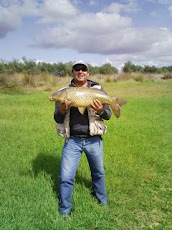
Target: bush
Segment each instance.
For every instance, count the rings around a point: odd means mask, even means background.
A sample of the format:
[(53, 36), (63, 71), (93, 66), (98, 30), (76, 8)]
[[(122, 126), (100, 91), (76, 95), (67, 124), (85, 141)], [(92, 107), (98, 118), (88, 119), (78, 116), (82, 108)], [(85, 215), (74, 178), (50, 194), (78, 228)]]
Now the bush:
[(22, 73), (18, 74), (14, 73), (16, 74), (0, 74), (0, 87), (4, 89), (10, 90), (19, 91), (18, 89), (23, 89), (25, 88), (26, 90), (34, 88), (38, 88), (42, 90), (44, 90), (44, 88), (50, 88), (56, 86), (59, 79), (56, 78), (51, 75), (45, 73), (43, 74), (34, 74)]
[(131, 74), (132, 73), (121, 73), (120, 75), (119, 73), (119, 77), (118, 75), (117, 81), (122, 81), (129, 80), (133, 78)]
[(168, 74), (163, 74), (165, 75), (161, 78), (164, 80), (172, 79), (172, 73), (166, 73)]
[(138, 82), (144, 82), (144, 80), (145, 80), (143, 75), (139, 75), (135, 77), (134, 76), (134, 80)]

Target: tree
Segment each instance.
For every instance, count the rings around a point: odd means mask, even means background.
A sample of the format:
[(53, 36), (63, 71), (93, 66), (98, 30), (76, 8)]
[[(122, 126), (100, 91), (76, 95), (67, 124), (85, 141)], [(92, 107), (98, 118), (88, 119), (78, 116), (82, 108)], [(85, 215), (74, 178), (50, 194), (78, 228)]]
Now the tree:
[(114, 67), (110, 65), (112, 64), (108, 63), (103, 64), (100, 68), (100, 73), (103, 74), (113, 74), (118, 73), (118, 70)]
[(134, 64), (130, 61), (128, 61), (124, 64), (123, 71), (124, 72), (128, 73), (135, 72), (136, 72), (136, 68)]

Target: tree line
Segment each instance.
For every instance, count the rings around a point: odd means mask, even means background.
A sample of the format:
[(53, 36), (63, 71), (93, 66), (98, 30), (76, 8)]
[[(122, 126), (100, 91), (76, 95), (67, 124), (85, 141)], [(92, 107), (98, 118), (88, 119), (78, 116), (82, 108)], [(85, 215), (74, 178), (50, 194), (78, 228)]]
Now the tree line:
[(167, 66), (161, 67), (151, 66), (145, 65), (144, 67), (142, 66), (133, 64), (131, 61), (127, 61), (129, 62), (126, 62), (123, 68), (123, 72), (130, 73), (135, 72), (150, 73), (156, 73), (160, 74), (161, 73), (165, 73), (172, 72), (172, 64), (171, 66)]
[[(10, 74), (15, 73), (24, 73), (35, 74), (48, 73), (52, 74), (56, 76), (70, 76), (72, 68), (73, 62), (63, 63), (62, 62), (56, 63), (36, 62), (35, 60), (31, 60), (24, 57), (23, 56), (22, 61), (15, 59), (11, 61), (7, 62), (3, 60), (0, 60), (0, 73), (6, 73)], [(93, 74), (113, 74), (118, 73), (118, 70), (110, 64), (106, 63), (101, 66), (95, 66), (89, 65), (89, 71)]]
[[(35, 60), (31, 60), (26, 58), (27, 57), (23, 57), (21, 62), (20, 60), (14, 59), (12, 61), (8, 61), (0, 60), (0, 73), (5, 73), (9, 74), (16, 73), (22, 73), (35, 74), (48, 73), (52, 74), (56, 76), (70, 76), (73, 63), (74, 62), (62, 63), (63, 62), (56, 63), (36, 62)], [(172, 72), (172, 66), (162, 67), (158, 67), (145, 65), (144, 67), (142, 66), (137, 65), (133, 64), (130, 60), (124, 64), (122, 71), (128, 73), (134, 72), (153, 73), (163, 73)], [(118, 69), (110, 64), (111, 63), (106, 63), (100, 66), (95, 66), (89, 65), (89, 70), (93, 75), (96, 74), (103, 74), (105, 75), (110, 74), (114, 74), (118, 73)]]

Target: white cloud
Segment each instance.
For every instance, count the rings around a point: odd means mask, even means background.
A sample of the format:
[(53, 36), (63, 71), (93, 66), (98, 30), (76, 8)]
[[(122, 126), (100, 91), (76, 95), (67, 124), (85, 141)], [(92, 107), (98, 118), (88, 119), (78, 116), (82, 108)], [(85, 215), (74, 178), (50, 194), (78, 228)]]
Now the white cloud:
[(89, 5), (91, 5), (91, 6), (96, 4), (96, 1), (94, 0), (89, 0)]
[[(13, 13), (12, 15), (11, 10), (7, 10), (6, 8), (2, 8), (0, 5), (0, 13), (1, 11), (0, 16), (0, 37), (4, 37), (8, 31), (10, 31), (14, 30), (20, 26), (21, 22), (20, 16), (17, 15), (17, 12), (15, 8), (13, 9)], [(7, 19), (8, 17), (8, 21)]]
[(2, 4), (4, 2), (1, 2), (0, 9), (0, 38), (5, 36), (8, 32), (18, 29), (19, 27), (22, 23), (22, 18), (25, 16), (31, 15), (32, 16), (36, 16), (38, 13), (37, 2), (33, 0), (25, 0), (22, 2), (18, 1), (20, 0), (11, 1), (13, 0), (8, 0), (7, 2), (3, 1), (7, 4), (6, 5)]
[(120, 13), (121, 11), (125, 6), (122, 4), (117, 3), (113, 3), (109, 5), (104, 11), (110, 13)]
[(0, 38), (5, 36), (8, 32), (18, 29), (19, 27), (22, 23), (22, 19), (27, 16), (35, 17), (33, 16), (35, 16), (39, 18), (40, 19), (36, 22), (45, 23), (50, 23), (54, 22), (57, 23), (62, 21), (71, 19), (71, 17), (76, 16), (78, 12), (78, 10), (71, 4), (70, 0), (45, 0), (41, 3), (34, 0), (22, 0), (24, 1), (17, 0), (11, 1), (13, 0), (6, 0), (8, 1), (3, 0), (0, 5)]
[(171, 57), (172, 49), (171, 51), (172, 43), (171, 45), (172, 32), (166, 28), (136, 28), (132, 27), (132, 21), (130, 17), (121, 16), (119, 12), (123, 9), (123, 5), (117, 4), (111, 4), (105, 11), (96, 13), (88, 13), (82, 14), (78, 13), (76, 17), (74, 15), (73, 20), (66, 20), (60, 25), (55, 26), (39, 33), (35, 39), (34, 45), (45, 48), (67, 48), (78, 51), (80, 53), (85, 53), (107, 55), (113, 56), (118, 55), (116, 59), (115, 59), (119, 66), (127, 60), (132, 60), (136, 63), (142, 63), (151, 59), (156, 61), (161, 60), (167, 60), (169, 56)]
[[(143, 28), (133, 27), (131, 18), (126, 16), (122, 16), (121, 12), (134, 11), (139, 10), (139, 8), (136, 0), (126, 0), (124, 4), (119, 4), (114, 2), (105, 9), (100, 12), (94, 13), (82, 13), (76, 8), (77, 4), (80, 4), (80, 0), (46, 0), (42, 1), (30, 0), (13, 0), (2, 0), (6, 7), (0, 3), (0, 37), (4, 37), (9, 32), (18, 29), (22, 23), (22, 18), (26, 16), (34, 17), (35, 22), (46, 23), (46, 29), (43, 31), (38, 31), (33, 43), (34, 46), (45, 48), (65, 48), (74, 50), (80, 53), (100, 54), (106, 56), (109, 62), (117, 63), (119, 67), (126, 61), (130, 60), (139, 64), (150, 61), (153, 63), (153, 61), (164, 63), (171, 63), (172, 57), (172, 32), (167, 28)], [(165, 1), (159, 0), (158, 2), (162, 4), (169, 4), (169, 1)], [(90, 0), (89, 3), (92, 4), (96, 1)], [(172, 11), (172, 6), (170, 6), (168, 11)], [(155, 0), (147, 0), (151, 2)]]
[(112, 64), (113, 64), (111, 60), (108, 58), (106, 58), (105, 63)]
[(0, 6), (5, 7), (9, 7), (11, 5), (20, 5), (20, 2), (17, 0), (1, 0), (0, 2)]
[(69, 0), (55, 0), (57, 1), (51, 0), (44, 0), (44, 4), (40, 7), (39, 12), (39, 16), (40, 14), (41, 18), (39, 21), (39, 22), (44, 23), (57, 22), (69, 19), (71, 19), (71, 17), (76, 16), (78, 12), (78, 10), (73, 6)]
[(104, 53), (113, 52), (119, 48), (119, 40), (121, 40), (121, 34), (123, 37), (123, 33), (127, 28), (127, 27), (131, 25), (131, 20), (127, 17), (122, 17), (118, 14), (108, 14), (100, 12), (95, 14), (85, 14), (79, 15), (71, 20), (73, 21), (68, 21), (62, 26), (55, 27), (43, 32), (39, 35), (37, 35), (36, 41), (37, 45), (49, 47), (64, 48), (70, 48), (80, 51), (78, 52), (97, 53)]
[(43, 47), (66, 48), (70, 48), (82, 53), (114, 54), (135, 53), (146, 51), (151, 49), (154, 43), (158, 42), (167, 41), (167, 35), (171, 34), (170, 32), (160, 28), (133, 28), (131, 24), (131, 19), (127, 17), (122, 17), (118, 14), (110, 14), (100, 12), (96, 14), (85, 14), (79, 15), (72, 20), (74, 21), (66, 21), (63, 26), (54, 27), (42, 32), (41, 34), (38, 34), (35, 41), (36, 45)]
[(158, 0), (155, 2), (162, 4), (171, 4), (171, 0)]
[(159, 12), (156, 11), (152, 11), (150, 14), (151, 17), (155, 18), (159, 17)]
[(172, 15), (172, 4), (168, 9)]
[(139, 11), (140, 9), (139, 5), (137, 0), (127, 0), (127, 4), (126, 4), (124, 9), (126, 12), (130, 12)]
[(171, 0), (147, 0), (148, 2), (152, 2), (158, 4), (167, 5), (171, 5)]
[(157, 42), (152, 43), (152, 44), (149, 49), (146, 49), (140, 52), (136, 53), (132, 53), (130, 54), (128, 53), (117, 55), (112, 56), (111, 59), (110, 59), (113, 64), (114, 65), (120, 69), (123, 63), (127, 62), (129, 60), (133, 62), (135, 64), (144, 66), (145, 64), (149, 65), (166, 66), (171, 65), (172, 55), (172, 32), (170, 31), (166, 28), (160, 28), (160, 29), (159, 33), (163, 33), (161, 35), (161, 39), (157, 40)]
[(121, 4), (116, 2), (112, 2), (105, 10), (104, 8), (104, 12), (113, 13), (120, 13), (121, 11), (128, 12), (136, 12), (140, 10), (140, 8), (138, 4), (137, 0), (130, 0), (126, 1), (126, 4)]

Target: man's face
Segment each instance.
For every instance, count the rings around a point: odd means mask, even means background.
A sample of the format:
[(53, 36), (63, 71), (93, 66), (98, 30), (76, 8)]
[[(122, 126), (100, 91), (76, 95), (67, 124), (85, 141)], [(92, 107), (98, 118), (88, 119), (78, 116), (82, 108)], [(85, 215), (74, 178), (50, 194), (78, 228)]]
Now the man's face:
[(73, 72), (72, 70), (74, 81), (77, 82), (83, 82), (83, 83), (87, 81), (87, 76), (88, 78), (89, 74), (88, 70), (86, 66), (81, 64), (81, 66), (79, 63), (77, 66), (76, 64), (73, 68)]

